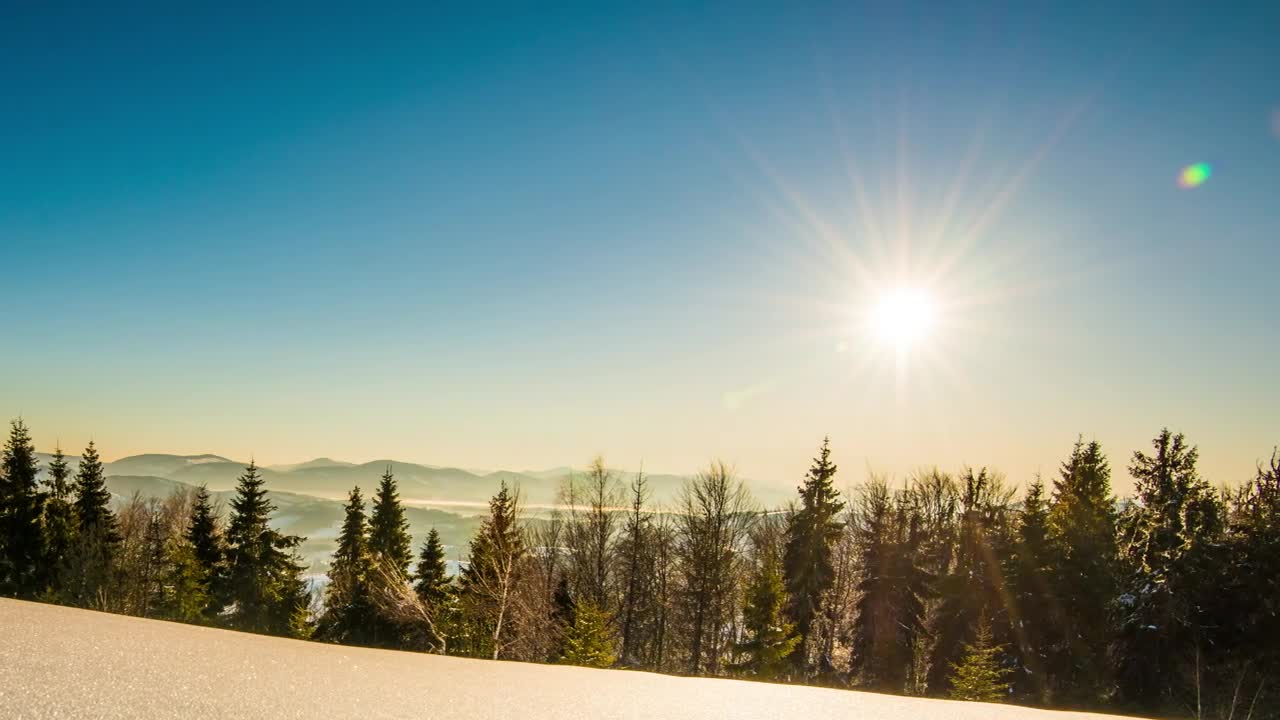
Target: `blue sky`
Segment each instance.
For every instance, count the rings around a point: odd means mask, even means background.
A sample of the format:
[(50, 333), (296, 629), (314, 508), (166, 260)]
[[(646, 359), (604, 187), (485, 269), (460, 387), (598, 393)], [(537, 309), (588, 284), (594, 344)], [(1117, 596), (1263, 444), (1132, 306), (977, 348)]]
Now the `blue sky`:
[[(1018, 482), (1054, 469), (1078, 432), (1103, 441), (1117, 469), (1163, 425), (1187, 431), (1214, 482), (1240, 481), (1280, 438), (1275, 270), (1280, 260), (1280, 48), (1271, 36), (1280, 19), (1275, 7), (1142, 4), (1084, 11), (1072, 4), (737, 4), (487, 8), (454, 13), (420, 6), (366, 8), (358, 17), (311, 5), (176, 10), (170, 6), (60, 9), (33, 2), (6, 13), (0, 71), (0, 238), (7, 339), (0, 354), (0, 415), (27, 417), (41, 446), (97, 440), (109, 457), (138, 452), (210, 452), (282, 463), (319, 455), (514, 468), (580, 463), (599, 451), (615, 464), (684, 472), (720, 456), (749, 476), (793, 483), (823, 434), (830, 434), (851, 482), (871, 468), (901, 476), (922, 464), (997, 466)], [(858, 320), (886, 287), (927, 286), (940, 309), (938, 328), (904, 359), (877, 347)], [(1211, 179), (1194, 190), (1177, 187), (1180, 167), (1210, 162)]]

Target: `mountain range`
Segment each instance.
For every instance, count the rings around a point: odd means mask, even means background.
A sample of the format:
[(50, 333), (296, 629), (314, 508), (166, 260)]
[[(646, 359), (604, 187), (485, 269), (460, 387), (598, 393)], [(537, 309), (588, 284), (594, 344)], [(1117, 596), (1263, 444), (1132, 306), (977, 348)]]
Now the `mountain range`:
[[(389, 468), (394, 473), (416, 549), (433, 527), (440, 533), (454, 566), (477, 527), (490, 497), (497, 492), (502, 481), (519, 486), (529, 516), (541, 515), (556, 504), (560, 487), (568, 476), (579, 471), (566, 466), (537, 471), (476, 471), (387, 460), (356, 464), (327, 458), (318, 458), (300, 463), (259, 468), (276, 511), (272, 523), (278, 530), (307, 538), (298, 550), (316, 575), (326, 571), (343, 515), (343, 505), (351, 488), (358, 485), (369, 504), (382, 475)], [(104, 463), (108, 488), (120, 505), (136, 495), (143, 498), (164, 497), (178, 491), (190, 491), (204, 484), (225, 510), (247, 463), (216, 455), (139, 454)], [(648, 476), (651, 506), (674, 507), (686, 476), (656, 474)], [(761, 507), (779, 507), (793, 497), (789, 489), (768, 488), (747, 481)], [(52, 456), (38, 452), (42, 479)], [(66, 456), (73, 474), (81, 458)], [(635, 473), (618, 472), (623, 484), (630, 482)]]
[[(576, 471), (567, 466), (537, 471), (499, 471), (484, 472), (390, 460), (378, 460), (357, 464), (324, 457), (296, 464), (261, 467), (260, 471), (269, 489), (336, 500), (344, 500), (352, 487), (360, 486), (368, 498), (388, 468), (394, 474), (401, 497), (409, 503), (440, 506), (483, 507), (497, 491), (502, 481), (518, 486), (525, 503), (532, 508), (554, 505), (564, 480)], [(104, 464), (107, 476), (148, 477), (173, 481), (192, 486), (206, 485), (211, 491), (226, 491), (234, 488), (247, 463), (212, 454), (189, 455), (143, 454), (123, 458)], [(686, 476), (667, 474), (649, 474), (650, 504), (671, 508), (677, 501)], [(760, 506), (777, 507), (792, 499), (794, 490), (745, 480)], [(625, 486), (635, 473), (618, 471)], [(47, 465), (49, 456), (41, 453), (42, 465)], [(67, 457), (74, 467), (79, 458)]]

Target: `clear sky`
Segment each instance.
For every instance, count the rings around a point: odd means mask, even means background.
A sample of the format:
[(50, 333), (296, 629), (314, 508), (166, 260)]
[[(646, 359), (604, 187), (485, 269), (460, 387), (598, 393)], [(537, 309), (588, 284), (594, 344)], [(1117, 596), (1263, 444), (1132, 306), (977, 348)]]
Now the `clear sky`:
[[(519, 469), (583, 463), (598, 451), (619, 466), (686, 472), (720, 456), (751, 478), (796, 483), (824, 433), (850, 481), (871, 468), (900, 476), (921, 465), (994, 465), (1019, 482), (1054, 470), (1079, 432), (1102, 441), (1118, 469), (1164, 425), (1188, 433), (1212, 482), (1242, 481), (1280, 439), (1280, 301), (1275, 293), (1280, 239), (1280, 5), (1079, 4), (735, 3), (488, 6), (464, 13), (372, 2), (351, 15), (310, 4), (205, 8), (18, 3), (0, 24), (0, 309), (0, 416), (25, 416), (42, 449), (96, 440), (109, 458), (140, 452), (213, 453), (274, 463), (324, 456)], [(934, 323), (908, 347), (893, 346), (867, 326), (880, 298), (904, 288), (928, 297)], [(1213, 169), (1199, 187), (1179, 187), (1179, 170), (1197, 162)]]

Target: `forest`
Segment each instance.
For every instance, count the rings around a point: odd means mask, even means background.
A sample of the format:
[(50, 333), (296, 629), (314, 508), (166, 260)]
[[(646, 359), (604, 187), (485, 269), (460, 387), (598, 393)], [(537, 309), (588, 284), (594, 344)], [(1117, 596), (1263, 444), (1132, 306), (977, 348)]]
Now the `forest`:
[(90, 442), (73, 473), (60, 448), (42, 469), (28, 427), (12, 420), (0, 470), (0, 596), (317, 641), (473, 657), (785, 682), (955, 699), (1192, 718), (1280, 718), (1280, 454), (1274, 451), (1253, 477), (1216, 487), (1197, 472), (1197, 447), (1165, 428), (1127, 460), (1133, 496), (1114, 495), (1111, 462), (1099, 443), (1081, 438), (1068, 448), (1055, 475), (1016, 485), (991, 468), (924, 469), (899, 480), (839, 476), (825, 439), (786, 508), (760, 508), (730, 466), (716, 460), (687, 481), (676, 503), (656, 508), (642, 473), (626, 480), (599, 458), (565, 482), (557, 511), (536, 517), (523, 512), (519, 488), (504, 485), (492, 499), (457, 576), (446, 572), (446, 549), (435, 531), (415, 549), (392, 472), (371, 479), (372, 495), (352, 487), (326, 582), (317, 583), (295, 551), (303, 539), (274, 530), (272, 502), (256, 465), (248, 464), (226, 508), (202, 488), (159, 498), (112, 498), (97, 448)]

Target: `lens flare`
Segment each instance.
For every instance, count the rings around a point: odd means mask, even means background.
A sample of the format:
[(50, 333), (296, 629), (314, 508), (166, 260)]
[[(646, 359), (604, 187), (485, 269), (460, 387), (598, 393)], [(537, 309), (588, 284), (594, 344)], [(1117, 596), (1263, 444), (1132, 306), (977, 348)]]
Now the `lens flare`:
[(1202, 162), (1190, 165), (1182, 169), (1178, 177), (1178, 185), (1185, 189), (1189, 189), (1198, 187), (1208, 180), (1212, 171), (1211, 165)]

